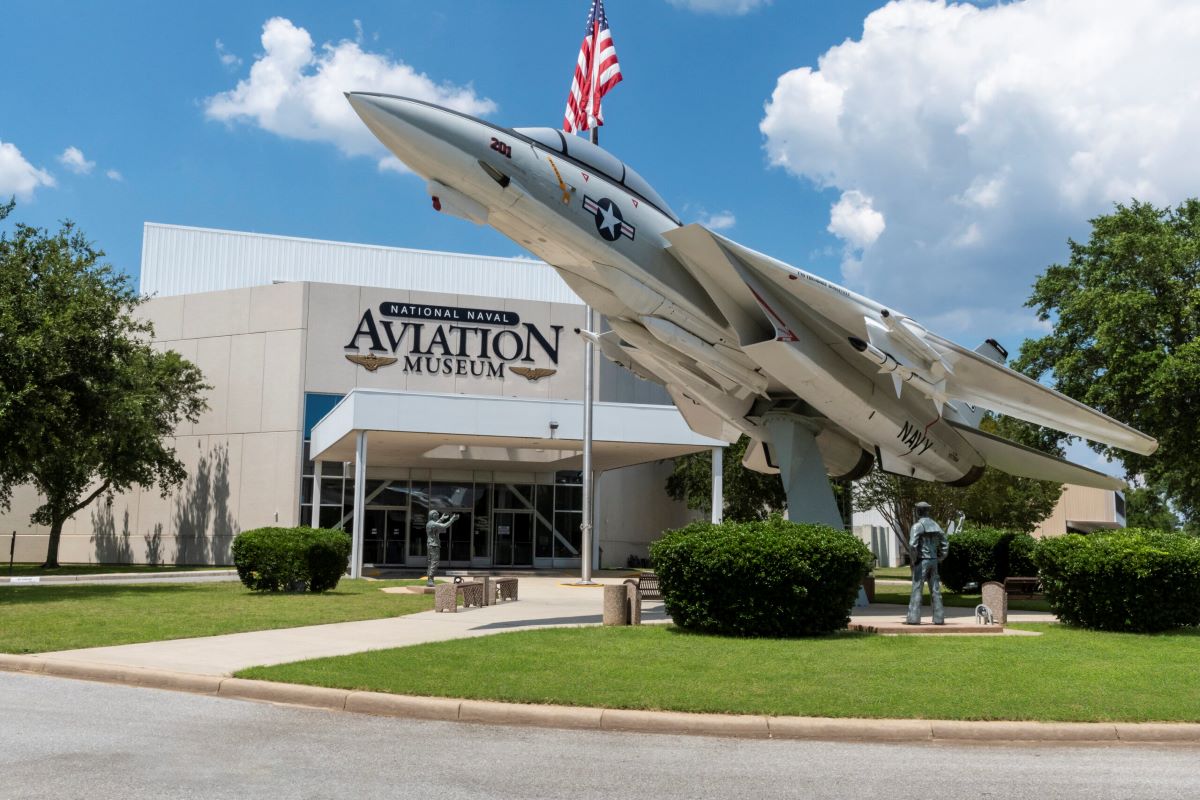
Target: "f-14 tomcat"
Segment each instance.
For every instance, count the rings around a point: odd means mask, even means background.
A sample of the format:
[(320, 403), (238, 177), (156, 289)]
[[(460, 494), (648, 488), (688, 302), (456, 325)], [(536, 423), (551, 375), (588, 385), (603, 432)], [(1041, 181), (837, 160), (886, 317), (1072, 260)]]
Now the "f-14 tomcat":
[(792, 518), (841, 525), (826, 475), (853, 480), (877, 466), (894, 473), (963, 487), (979, 479), (988, 466), (1016, 475), (1103, 488), (1121, 488), (1121, 481), (978, 430), (984, 408), (1144, 455), (1156, 450), (1156, 440), (1003, 366), (1006, 351), (991, 339), (972, 352), (932, 332), (905, 315), (819, 277), (745, 247), (696, 224), (685, 225), (640, 174), (596, 144), (549, 128), (505, 128), (421, 101), (358, 91), (346, 96), (363, 121), (391, 152), (426, 181), (434, 209), (496, 229), (553, 266), (573, 291), (608, 319), (610, 332), (583, 332), (608, 358), (665, 387), (692, 430), (725, 441), (751, 437), (744, 465), (759, 472), (782, 473)]

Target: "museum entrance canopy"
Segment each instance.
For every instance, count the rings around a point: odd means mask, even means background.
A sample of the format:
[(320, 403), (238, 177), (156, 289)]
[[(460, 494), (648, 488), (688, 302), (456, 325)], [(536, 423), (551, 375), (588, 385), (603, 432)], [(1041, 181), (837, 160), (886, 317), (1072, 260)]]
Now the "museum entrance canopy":
[[(365, 433), (369, 467), (460, 468), (549, 472), (582, 468), (582, 402), (572, 401), (355, 389), (312, 428), (310, 457), (315, 461), (355, 462), (358, 432)], [(605, 471), (702, 451), (726, 443), (693, 433), (673, 406), (608, 403), (595, 403), (593, 458), (596, 470)]]

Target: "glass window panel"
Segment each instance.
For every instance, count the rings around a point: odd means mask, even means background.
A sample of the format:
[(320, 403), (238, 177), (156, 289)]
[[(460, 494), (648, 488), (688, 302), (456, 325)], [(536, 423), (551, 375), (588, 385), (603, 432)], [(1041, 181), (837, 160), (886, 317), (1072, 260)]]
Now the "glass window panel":
[(490, 517), (487, 513), (481, 514), (475, 513), (473, 523), (473, 557), (480, 558), (488, 556), (490, 551), (489, 547), (491, 535), (490, 522)]
[(301, 484), (300, 488), (302, 504), (311, 504), (313, 501), (313, 478), (310, 476), (303, 476), (301, 479)]
[(435, 481), (430, 483), (429, 503), (432, 508), (442, 509), (463, 508), (473, 508), (476, 500), (477, 491), (486, 491), (486, 485), (481, 485), (478, 490), (472, 482), (443, 482)]
[[(333, 529), (341, 527), (341, 522), (343, 515), (342, 510), (340, 506), (324, 506), (320, 508), (319, 519), (319, 524), (321, 528)], [(348, 531), (353, 527), (348, 519), (345, 528)]]
[(406, 507), (409, 501), (409, 485), (407, 480), (396, 480), (388, 482), (370, 503), (374, 505)]
[(537, 516), (535, 518), (535, 529), (536, 533), (535, 546), (535, 553), (538, 558), (551, 558), (553, 555), (553, 538), (548, 518)]
[(558, 511), (582, 511), (582, 498), (583, 496), (582, 487), (574, 486), (557, 486), (555, 489), (555, 509)]
[(582, 513), (556, 512), (554, 518), (555, 527), (559, 535), (554, 538), (554, 558), (579, 558), (582, 535), (581, 527), (582, 519)]
[(582, 471), (560, 471), (555, 473), (555, 483), (560, 484), (582, 484)]
[(425, 526), (427, 521), (428, 511), (424, 495), (420, 496), (413, 494), (413, 501), (409, 518), (410, 523), (409, 534), (409, 556), (422, 557), (426, 555), (426, 539)]
[(322, 464), (322, 477), (339, 477), (347, 474), (346, 466), (343, 462), (329, 461), (324, 461)]
[(496, 508), (501, 509), (525, 510), (530, 508), (533, 504), (534, 486), (526, 484), (497, 484), (495, 488), (496, 496)]
[(377, 504), (379, 495), (387, 481), (379, 480), (367, 480), (366, 483), (365, 495), (368, 506)]
[(321, 490), (320, 501), (322, 505), (342, 505), (343, 501), (343, 478), (322, 478), (321, 483)]
[(298, 525), (302, 527), (306, 527), (310, 525), (311, 521), (311, 504), (306, 505), (302, 504), (299, 508), (298, 515)]
[(302, 447), (302, 454), (301, 458), (302, 462), (302, 475), (309, 476), (313, 474), (313, 463), (310, 459), (310, 441), (305, 440)]

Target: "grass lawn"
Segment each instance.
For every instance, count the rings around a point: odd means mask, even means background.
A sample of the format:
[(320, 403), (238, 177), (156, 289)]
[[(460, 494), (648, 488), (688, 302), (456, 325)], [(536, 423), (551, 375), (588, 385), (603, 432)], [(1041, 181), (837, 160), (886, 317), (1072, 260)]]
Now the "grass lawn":
[[(44, 569), (40, 563), (17, 563), (12, 566), (11, 576), (16, 577), (39, 576), (92, 575), (126, 573), (168, 573), (186, 571), (232, 569), (232, 567), (206, 566), (173, 566), (77, 564), (63, 564), (53, 569)], [(0, 577), (8, 577), (10, 574), (7, 562), (0, 562)]]
[(0, 653), (31, 653), (380, 618), (418, 612), (433, 608), (433, 595), (386, 594), (378, 590), (384, 587), (416, 583), (412, 581), (372, 581), (343, 579), (335, 590), (324, 594), (261, 594), (252, 592), (236, 582), (180, 584), (105, 585), (0, 586)]
[(911, 580), (911, 568), (906, 565), (895, 567), (876, 567), (872, 570), (872, 574), (878, 579), (894, 579)]
[(827, 716), (1096, 721), (1200, 721), (1200, 683), (1195, 674), (1200, 658), (1200, 630), (1154, 635), (1094, 633), (1049, 624), (1019, 626), (1041, 632), (1041, 637), (888, 637), (849, 633), (797, 640), (727, 639), (686, 633), (669, 626), (554, 629), (511, 633), (243, 670), (238, 676), (351, 689), (520, 702), (705, 712)]
[[(874, 599), (874, 603), (902, 605), (907, 606), (910, 598), (910, 590), (898, 591), (889, 587), (880, 589), (877, 585)], [(944, 606), (973, 608), (981, 603), (981, 594), (955, 594), (943, 589), (942, 595)], [(1009, 611), (1051, 611), (1050, 604), (1046, 600), (1023, 599), (1011, 599), (1007, 602)], [(927, 586), (923, 591), (923, 601), (927, 606), (930, 602), (930, 596)]]

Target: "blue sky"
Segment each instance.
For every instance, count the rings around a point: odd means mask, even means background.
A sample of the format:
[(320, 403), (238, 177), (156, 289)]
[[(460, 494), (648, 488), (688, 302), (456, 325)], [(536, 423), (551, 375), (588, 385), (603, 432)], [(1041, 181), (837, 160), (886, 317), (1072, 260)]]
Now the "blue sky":
[[(606, 0), (625, 79), (606, 99), (602, 143), (645, 175), (685, 219), (722, 224), (725, 235), (866, 293), (967, 344), (994, 335), (1013, 350), (1040, 326), (1022, 305), (1034, 276), (1066, 253), (1066, 237), (1087, 237), (1087, 219), (1130, 197), (1175, 204), (1200, 186), (1200, 111), (1195, 84), (1200, 5), (1186, 0), (1025, 0), (1013, 2), (750, 0)], [(520, 248), (487, 229), (433, 213), (418, 179), (380, 166), (381, 157), (338, 95), (339, 90), (379, 90), (383, 79), (476, 109), (502, 125), (559, 124), (589, 0), (471, 0), (363, 2), (9, 3), (0, 33), (0, 195), (18, 194), (17, 219), (49, 226), (66, 217), (76, 220), (120, 268), (136, 275), (144, 220), (423, 248), (518, 256)]]

